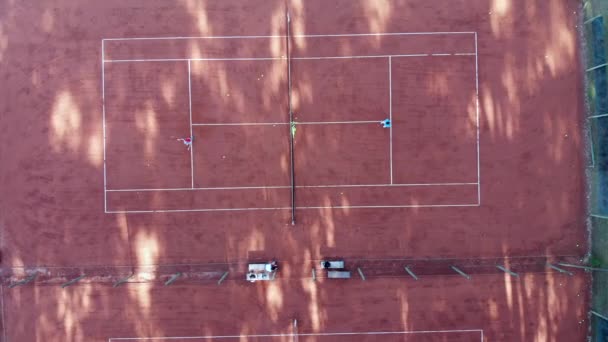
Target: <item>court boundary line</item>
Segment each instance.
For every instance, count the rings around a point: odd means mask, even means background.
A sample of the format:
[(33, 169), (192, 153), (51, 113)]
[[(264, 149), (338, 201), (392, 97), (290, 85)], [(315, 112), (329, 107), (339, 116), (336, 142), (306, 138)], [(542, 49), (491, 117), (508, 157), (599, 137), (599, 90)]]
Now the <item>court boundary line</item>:
[[(248, 61), (287, 60), (287, 57), (219, 57), (197, 58), (147, 58), (125, 59), (104, 59), (102, 63), (117, 63), (140, 62), (172, 62), (195, 61)], [(296, 57), (290, 57), (290, 60), (313, 60), (336, 59), (352, 59), (375, 58), (402, 57), (451, 57), (474, 56), (477, 54), (470, 52), (464, 52), (460, 53), (439, 53), (435, 54), (431, 53), (405, 54), (393, 54), (371, 55), (359, 55), (337, 56), (318, 56)]]
[[(389, 107), (391, 120), (392, 118), (392, 91), (390, 83), (392, 83), (390, 66), (392, 62), (392, 57), (467, 56), (475, 56), (476, 92), (477, 170), (477, 183), (469, 183), (460, 185), (477, 185), (477, 204), (437, 205), (402, 205), (380, 206), (334, 206), (302, 207), (300, 209), (345, 208), (396, 208), (419, 207), (468, 206), (481, 206), (480, 161), (479, 93), (478, 66), (478, 39), (477, 32), (423, 32), (411, 33), (404, 32), (400, 33), (373, 33), (351, 34), (303, 35), (293, 35), (293, 37), (355, 37), (378, 36), (423, 35), (474, 34), (475, 52), (453, 53), (435, 53), (417, 54), (383, 55), (338, 56), (316, 57), (297, 57), (291, 59), (342, 59), (365, 58), (389, 58), (389, 96), (391, 103)], [(192, 137), (192, 126), (204, 126), (205, 124), (192, 124), (191, 93), (191, 61), (195, 60), (284, 60), (288, 57), (252, 58), (205, 58), (195, 59), (191, 58), (183, 59), (146, 59), (124, 60), (105, 60), (105, 41), (134, 40), (165, 39), (221, 38), (262, 38), (277, 37), (284, 38), (289, 36), (279, 35), (275, 36), (224, 36), (190, 37), (132, 38), (105, 38), (101, 40), (101, 56), (103, 143), (103, 149), (104, 167), (103, 171), (104, 181), (104, 213), (130, 212), (217, 211), (240, 210), (270, 210), (283, 208), (232, 208), (210, 209), (164, 210), (124, 211), (112, 211), (107, 208), (107, 192), (116, 192), (107, 188), (106, 138), (105, 87), (105, 62), (187, 61), (188, 63), (190, 122), (190, 132)], [(393, 184), (392, 165), (392, 124), (390, 131), (390, 169), (391, 185), (406, 186), (406, 184)], [(191, 148), (191, 168), (192, 188), (194, 191), (194, 175), (193, 152)], [(344, 186), (304, 186), (317, 188), (330, 187), (354, 187), (350, 185)], [(347, 122), (310, 122), (301, 124), (345, 123)], [(291, 123), (260, 123), (264, 125), (285, 124)], [(375, 121), (366, 121), (360, 123), (371, 123)], [(202, 190), (207, 188), (198, 188)], [(218, 190), (222, 188), (214, 188)]]
[(390, 178), (390, 183), (393, 184), (393, 131), (392, 108), (392, 58), (390, 55), (388, 58), (389, 84), (389, 120), (390, 124), (389, 131), (389, 156)]
[[(274, 186), (252, 186), (230, 187), (211, 187), (189, 188), (145, 188), (123, 189), (108, 189), (107, 192), (141, 192), (164, 191), (198, 191), (221, 190), (243, 190), (266, 189), (287, 189), (292, 187), (289, 185), (278, 185)], [(472, 182), (464, 182), (460, 183), (454, 182), (456, 183), (422, 183), (382, 184), (361, 184), (315, 185), (296, 185), (296, 188), (338, 188), (342, 187), (346, 188), (365, 187), (414, 187), (418, 186), (422, 187), (437, 186), (465, 186), (478, 185), (478, 183)]]
[(380, 124), (382, 120), (354, 120), (352, 121), (293, 121), (292, 123), (288, 122), (247, 122), (239, 123), (241, 122), (229, 123), (193, 123), (192, 126), (247, 126), (278, 125), (288, 125), (292, 124), (299, 125), (311, 125), (334, 124)]
[(101, 74), (102, 92), (102, 96), (101, 100), (102, 104), (102, 117), (103, 151), (103, 175), (104, 197), (104, 212), (107, 213), (107, 178), (106, 155), (106, 120), (105, 97), (105, 62), (104, 64), (105, 52), (104, 42), (102, 39), (101, 46)]
[[(188, 84), (189, 116), (190, 139), (193, 139), (193, 135), (192, 110), (192, 102), (191, 79), (191, 61), (188, 61)], [(189, 145), (190, 149), (191, 174), (191, 185), (194, 189), (194, 167), (193, 156), (194, 144), (192, 143)]]
[[(468, 204), (427, 204), (405, 205), (371, 205), (349, 206), (298, 206), (295, 210), (328, 209), (378, 209), (401, 208), (433, 208), (456, 207), (479, 207), (479, 203), (472, 203)], [(281, 210), (292, 210), (291, 206), (287, 207), (263, 207), (241, 208), (214, 208), (192, 209), (169, 209), (147, 210), (113, 210), (106, 212), (111, 214), (126, 213), (168, 213), (172, 212), (176, 213), (181, 212), (222, 212), (245, 211), (258, 211)]]
[(479, 74), (478, 51), (478, 39), (477, 32), (475, 32), (475, 73), (476, 95), (476, 131), (477, 153), (477, 172), (478, 194), (478, 204), (481, 205), (481, 189), (480, 166), (480, 117), (479, 94)]
[(188, 339), (192, 340), (199, 339), (224, 339), (257, 338), (288, 337), (297, 337), (301, 336), (305, 337), (318, 336), (352, 336), (393, 335), (433, 334), (434, 333), (446, 334), (453, 333), (480, 333), (481, 341), (483, 342), (483, 329), (448, 329), (444, 330), (436, 330), (384, 331), (344, 332), (305, 333), (280, 333), (276, 334), (226, 335), (212, 335), (190, 336), (147, 337), (112, 337), (108, 338), (108, 342), (117, 341), (142, 341), (146, 340), (150, 341), (157, 340), (184, 340)]
[[(326, 34), (301, 34), (291, 35), (291, 37), (317, 38), (326, 37), (350, 37), (383, 36), (397, 36), (420, 35), (448, 35), (471, 34), (477, 33), (472, 31), (448, 31), (444, 32), (440, 31), (438, 32), (400, 32), (358, 33)], [(279, 38), (286, 38), (286, 35), (227, 35), (225, 36), (184, 36), (162, 37), (134, 37), (112, 38), (103, 38), (102, 41), (115, 41), (150, 40), (174, 40), (197, 39), (256, 39)]]

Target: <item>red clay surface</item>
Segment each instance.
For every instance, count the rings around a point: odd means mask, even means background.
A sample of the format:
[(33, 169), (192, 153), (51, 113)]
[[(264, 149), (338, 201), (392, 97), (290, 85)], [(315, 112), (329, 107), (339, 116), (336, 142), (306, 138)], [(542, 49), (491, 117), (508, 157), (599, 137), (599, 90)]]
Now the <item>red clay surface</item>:
[(144, 65), (135, 63), (113, 64), (108, 66), (105, 74), (106, 94), (106, 141), (107, 189), (170, 188), (190, 186), (190, 159), (185, 146), (175, 139), (190, 136), (188, 97), (188, 68), (182, 63), (162, 62)]
[(476, 93), (475, 58), (471, 56), (434, 56), (430, 61), (428, 57), (392, 58), (393, 130), (393, 178), (395, 183), (458, 183), (477, 182)]
[[(285, 35), (285, 1), (185, 1), (169, 5), (162, 1), (60, 1), (31, 3), (1, 0), (0, 7), (0, 187), (0, 226), (3, 269), (44, 266), (177, 264), (276, 258), (296, 265), (330, 255), (345, 258), (468, 258), (546, 255), (584, 255), (586, 248), (581, 121), (583, 108), (577, 34), (578, 0), (524, 1), (457, 0), (449, 2), (334, 0), (288, 1), (293, 34), (396, 32), (477, 32), (479, 73), (481, 205), (472, 207), (333, 209), (326, 207), (407, 203), (477, 203), (477, 186), (367, 188), (297, 190), (298, 204), (320, 208), (297, 211), (297, 225), (290, 228), (290, 209), (268, 211), (105, 214), (104, 196), (109, 210), (146, 210), (189, 207), (290, 206), (289, 189), (261, 189), (248, 191), (104, 192), (104, 141), (102, 103), (106, 106), (106, 137), (107, 189), (191, 186), (190, 153), (174, 139), (189, 134), (187, 62), (102, 63), (102, 38), (267, 35)], [(587, 279), (580, 275), (568, 278), (540, 274), (513, 281), (491, 274), (469, 282), (455, 277), (435, 277), (428, 281), (381, 280), (310, 284), (308, 279), (262, 285), (230, 282), (223, 287), (182, 286), (165, 288), (153, 283), (117, 288), (84, 285), (65, 290), (52, 285), (3, 290), (3, 341), (106, 341), (110, 337), (257, 334), (291, 332), (291, 318), (298, 318), (301, 332), (321, 332), (483, 329), (485, 341), (577, 341), (584, 340)], [(471, 56), (393, 58), (394, 175), (398, 181), (476, 182), (472, 109)], [(193, 118), (218, 121), (231, 114), (214, 112), (224, 107), (260, 122), (277, 119), (287, 123), (284, 60), (251, 65), (225, 62), (192, 62)], [(386, 69), (368, 60), (355, 64), (294, 60), (294, 105), (303, 115), (350, 120), (386, 114)], [(356, 138), (353, 130), (299, 126), (296, 135), (299, 152), (326, 158), (322, 164), (296, 156), (306, 173), (327, 184), (343, 174), (358, 183), (386, 176), (386, 164), (367, 152), (380, 151), (381, 129)], [(292, 39), (292, 57), (475, 52), (473, 34), (422, 36), (374, 36)], [(264, 40), (187, 40), (105, 41), (104, 52), (106, 59), (263, 57), (280, 58), (285, 54), (285, 40), (273, 38)], [(240, 161), (231, 169), (212, 159), (216, 173), (200, 176), (215, 184), (228, 184), (231, 176), (247, 184), (272, 178), (276, 185), (285, 182), (287, 147), (287, 124), (280, 136), (271, 136), (261, 152), (256, 130), (233, 132), (243, 144), (228, 151)], [(217, 138), (205, 158), (218, 158), (223, 134), (209, 132)], [(339, 152), (337, 139), (359, 144)], [(307, 136), (320, 146), (303, 150)], [(339, 79), (322, 78), (343, 71)], [(253, 173), (268, 162), (275, 166)], [(401, 123), (403, 112), (415, 114)], [(195, 144), (193, 153), (206, 152)], [(423, 113), (441, 111), (430, 118)]]
[[(353, 121), (380, 121), (389, 118), (389, 91), (388, 58), (355, 59), (349, 57), (348, 59), (324, 60), (292, 60), (292, 79), (294, 98), (293, 104), (294, 120), (298, 122)], [(323, 43), (333, 46), (335, 40), (326, 38)], [(300, 38), (307, 43), (312, 38)], [(351, 55), (343, 53), (339, 56)], [(338, 127), (340, 130), (349, 128)]]
[(316, 125), (297, 125), (294, 145), (295, 157), (295, 171), (297, 185), (339, 185), (390, 184), (389, 153), (389, 129), (382, 129), (378, 119), (378, 123), (366, 124), (338, 124)]
[(195, 187), (203, 187), (286, 186), (290, 185), (289, 166), (289, 151), (284, 148), (289, 139), (289, 130), (288, 125), (265, 125), (263, 126), (195, 126), (193, 130), (196, 142), (194, 149), (194, 175)]
[[(293, 319), (297, 319), (298, 334), (456, 330), (483, 330), (484, 341), (584, 341), (586, 325), (578, 323), (586, 318), (586, 311), (579, 301), (585, 298), (586, 276), (567, 277), (559, 274), (529, 274), (516, 281), (500, 276), (479, 276), (470, 281), (458, 276), (428, 277), (417, 282), (400, 279), (383, 279), (364, 282), (355, 279), (349, 283), (326, 281), (313, 283), (310, 279), (251, 284), (233, 281), (218, 287), (214, 285), (172, 285), (132, 284), (120, 287), (85, 285), (64, 289), (55, 286), (25, 287), (5, 291), (5, 306), (8, 341), (106, 341), (110, 338), (223, 336), (294, 333)], [(481, 342), (481, 332), (439, 333), (358, 337), (299, 336), (298, 341), (316, 342), (339, 341), (442, 342)], [(239, 341), (279, 341), (294, 342), (294, 337), (258, 338), (242, 337)], [(194, 341), (209, 341), (209, 339), (190, 339)]]
[[(286, 61), (282, 60), (262, 61), (191, 61), (192, 121), (196, 124), (225, 123), (255, 123), (266, 122), (275, 123), (279, 122), (288, 123), (289, 119), (286, 115), (288, 111), (287, 84), (286, 79), (277, 79), (277, 75), (284, 76), (287, 70)], [(229, 50), (225, 52), (227, 57), (241, 56), (241, 54)], [(256, 40), (258, 45), (265, 44)], [(217, 41), (227, 41), (220, 39)]]

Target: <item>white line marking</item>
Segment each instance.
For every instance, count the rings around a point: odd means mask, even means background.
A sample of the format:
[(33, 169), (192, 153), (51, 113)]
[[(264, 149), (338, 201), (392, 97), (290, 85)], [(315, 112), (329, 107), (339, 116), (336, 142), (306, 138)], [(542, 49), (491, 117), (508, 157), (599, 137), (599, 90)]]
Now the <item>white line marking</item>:
[(278, 210), (292, 210), (291, 206), (289, 207), (271, 207), (249, 208), (220, 208), (214, 209), (210, 208), (198, 209), (186, 209), (150, 210), (120, 210), (108, 211), (108, 213), (158, 213), (181, 212), (212, 212), (235, 211), (255, 211)]
[[(118, 41), (141, 40), (168, 40), (175, 39), (173, 40), (190, 39), (253, 39), (276, 38), (286, 38), (286, 35), (234, 35), (232, 36), (202, 36), (186, 37), (182, 36), (168, 37), (142, 37), (120, 38), (105, 38), (104, 41)], [(453, 32), (407, 32), (385, 33), (364, 33), (342, 34), (327, 34), (307, 35), (303, 34), (297, 35), (292, 35), (292, 37), (353, 37), (376, 36), (389, 36), (412, 35), (446, 35), (469, 34), (473, 34), (476, 32), (460, 32), (457, 31)]]
[[(287, 207), (279, 207), (271, 208), (273, 207), (250, 208), (220, 208), (214, 209), (210, 208), (196, 209), (170, 209), (166, 210), (162, 209), (156, 210), (122, 210), (108, 211), (108, 213), (158, 213), (181, 212), (213, 212), (236, 211), (255, 211), (278, 210), (292, 210), (291, 206)], [(432, 208), (455, 207), (478, 207), (479, 203), (473, 203), (469, 204), (456, 204), (434, 205), (430, 204), (426, 205), (422, 204), (414, 205), (399, 205), (355, 206), (315, 206), (305, 207), (297, 206), (298, 210), (303, 209), (307, 210), (312, 209), (368, 209), (411, 208)]]
[(295, 124), (300, 125), (312, 125), (333, 124), (380, 124), (380, 120), (368, 120), (366, 121), (328, 121), (308, 122), (303, 122), (295, 121)]
[[(232, 58), (228, 57), (220, 57), (218, 58), (163, 58), (141, 59), (118, 59), (104, 60), (103, 63), (114, 63), (137, 62), (171, 62), (194, 61), (246, 61), (281, 60), (285, 60), (287, 57), (236, 57)], [(319, 56), (297, 57), (291, 57), (290, 60), (312, 60), (335, 59), (358, 59), (365, 58), (412, 57), (423, 57), (434, 56), (425, 52), (421, 54), (402, 54), (362, 55), (332, 56)], [(452, 56), (475, 55), (472, 53), (456, 53), (452, 54), (433, 54), (436, 56)]]
[(312, 60), (333, 59), (349, 59), (372, 58), (377, 58), (400, 57), (425, 57), (430, 55), (428, 54), (405, 54), (389, 55), (385, 54), (383, 55), (362, 55), (340, 56), (319, 56), (297, 57), (290, 58), (293, 60)]
[(105, 105), (105, 65), (103, 62), (105, 55), (104, 42), (102, 39), (101, 46), (101, 71), (102, 93), (102, 117), (103, 151), (103, 174), (104, 196), (104, 212), (107, 213), (107, 179), (106, 156), (106, 140)]
[(479, 84), (478, 50), (478, 45), (477, 32), (475, 32), (475, 66), (476, 96), (476, 115), (477, 153), (477, 172), (478, 194), (478, 203), (480, 206), (481, 202), (480, 166), (480, 120), (479, 92)]
[(1, 313), (2, 320), (3, 340), (4, 342), (8, 342), (7, 335), (7, 327), (5, 321), (4, 299), (4, 294), (3, 285), (0, 285), (0, 295)]
[(304, 35), (293, 35), (296, 37), (353, 37), (376, 36), (389, 36), (412, 35), (438, 35), (461, 34), (473, 34), (476, 32), (461, 32), (456, 31), (452, 32), (410, 32), (388, 33), (366, 33), (344, 34), (326, 34), (310, 35), (312, 34)]
[(189, 37), (185, 36), (163, 37), (142, 37), (120, 38), (106, 38), (102, 40), (109, 41), (120, 41), (143, 40), (173, 40), (196, 39), (256, 39), (279, 38), (285, 38), (284, 36), (278, 35), (250, 35), (252, 36), (244, 35), (237, 35), (233, 36), (197, 36)]
[(436, 53), (432, 54), (432, 56), (450, 56), (453, 54), (449, 53)]
[(476, 53), (455, 53), (452, 55), (459, 56), (476, 56)]
[(104, 60), (105, 63), (112, 63), (135, 62), (172, 62), (195, 61), (247, 61), (270, 60), (285, 60), (285, 57), (246, 57), (240, 58), (236, 57), (234, 58), (165, 58), (143, 59), (124, 59), (108, 60)]
[[(134, 192), (157, 191), (185, 191), (208, 190), (236, 190), (259, 189), (273, 189), (290, 188), (289, 184), (284, 186), (254, 186), (232, 187), (217, 187), (195, 188), (164, 188), (150, 189), (146, 188), (134, 189), (108, 189), (107, 192)], [(344, 187), (405, 187), (428, 186), (455, 186), (474, 185), (478, 185), (478, 183), (418, 183), (420, 184), (411, 183), (409, 184), (356, 184), (334, 185), (298, 185), (297, 188), (335, 188)]]
[(194, 142), (192, 126), (192, 102), (191, 79), (191, 63), (192, 62), (188, 61), (188, 81), (189, 103), (189, 119), (190, 137), (192, 140), (190, 146), (190, 150), (191, 172), (191, 187), (194, 188), (194, 169), (193, 156)]
[(393, 184), (393, 138), (393, 130), (392, 107), (392, 57), (388, 57), (389, 85), (389, 118), (390, 122), (389, 135), (389, 156), (390, 178), (390, 184)]
[(237, 339), (279, 337), (307, 336), (340, 336), (373, 335), (401, 335), (410, 334), (457, 333), (483, 333), (483, 329), (463, 329), (455, 330), (431, 330), (409, 331), (379, 331), (359, 332), (305, 333), (294, 334), (292, 333), (266, 334), (238, 335), (222, 335), (190, 336), (156, 337), (120, 337), (110, 338), (109, 341), (130, 340), (162, 340), (197, 339)]
[[(334, 124), (379, 124), (381, 120), (368, 120), (366, 121), (325, 121), (309, 122), (293, 121), (297, 125), (311, 125)], [(262, 125), (289, 125), (289, 122), (277, 122), (267, 123), (262, 122), (258, 123), (195, 123), (191, 125), (196, 126), (239, 126)]]
[(259, 122), (255, 123), (194, 123), (191, 125), (196, 126), (242, 126), (263, 125), (289, 125), (289, 122)]

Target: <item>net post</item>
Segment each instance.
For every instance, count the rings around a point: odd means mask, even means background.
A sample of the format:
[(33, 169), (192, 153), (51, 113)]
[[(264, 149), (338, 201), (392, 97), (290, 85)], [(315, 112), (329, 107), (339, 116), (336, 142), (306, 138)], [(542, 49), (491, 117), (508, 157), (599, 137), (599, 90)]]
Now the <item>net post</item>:
[(171, 278), (167, 280), (164, 284), (166, 286), (168, 286), (174, 283), (182, 274), (183, 273), (179, 272), (171, 276)]
[(229, 273), (227, 270), (225, 273), (224, 271), (224, 273), (219, 280), (218, 279), (217, 285), (221, 285), (221, 283), (225, 280)]
[(454, 271), (468, 280), (472, 279), (471, 278), (471, 276), (470, 276), (455, 266), (450, 266), (453, 271), (454, 269)]
[(573, 276), (573, 273), (556, 266), (550, 263), (548, 263), (547, 266), (561, 273), (566, 274), (569, 276)]
[(115, 288), (123, 284), (128, 282), (128, 280), (135, 276), (133, 275), (135, 274), (130, 274), (130, 275), (121, 279), (120, 279), (113, 284), (114, 289)]
[(365, 281), (366, 279), (366, 278), (361, 268), (359, 267), (357, 267), (357, 270), (362, 280)]
[(497, 268), (506, 273), (509, 274), (514, 277), (518, 277), (519, 275), (516, 273), (500, 265), (496, 265)]
[(37, 278), (38, 274), (39, 273), (35, 272), (33, 274), (26, 278), (20, 281), (10, 284), (9, 284), (8, 288), (12, 288), (20, 286), (25, 285), (33, 281)]
[(61, 285), (61, 288), (65, 288), (74, 284), (85, 278), (87, 276), (84, 274), (66, 282)]
[(419, 278), (417, 276), (408, 266), (404, 266), (405, 271), (415, 280), (417, 281)]

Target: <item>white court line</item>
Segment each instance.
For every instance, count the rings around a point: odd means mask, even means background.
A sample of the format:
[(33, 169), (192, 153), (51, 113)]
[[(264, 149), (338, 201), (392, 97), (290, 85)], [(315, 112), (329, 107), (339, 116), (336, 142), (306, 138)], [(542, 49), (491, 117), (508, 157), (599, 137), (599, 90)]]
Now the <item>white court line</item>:
[(103, 143), (103, 173), (104, 195), (104, 212), (107, 213), (107, 185), (106, 150), (106, 142), (105, 103), (105, 65), (103, 61), (105, 56), (104, 42), (102, 39), (101, 46), (101, 71), (102, 93), (102, 121)]
[(446, 53), (435, 53), (430, 55), (435, 56), (450, 56), (454, 54)]
[(189, 336), (157, 337), (121, 337), (109, 338), (109, 341), (142, 340), (162, 340), (195, 339), (229, 339), (255, 338), (276, 337), (311, 336), (345, 336), (394, 335), (418, 334), (449, 333), (479, 333), (483, 336), (483, 329), (455, 329), (453, 330), (431, 330), (409, 331), (379, 331), (357, 332), (344, 332), (322, 333), (302, 333), (296, 334), (290, 333), (268, 334), (236, 335), (219, 335)]
[(220, 212), (243, 211), (256, 211), (279, 210), (290, 210), (293, 208), (290, 206), (288, 207), (271, 207), (249, 208), (221, 208), (213, 209), (209, 208), (205, 209), (183, 209), (149, 210), (120, 210), (108, 211), (108, 213), (116, 214), (117, 213), (167, 213), (172, 212), (176, 213), (181, 212)]
[(297, 57), (292, 57), (291, 60), (312, 60), (333, 59), (349, 59), (372, 58), (377, 58), (400, 57), (426, 57), (430, 54), (400, 54), (394, 55), (384, 54), (382, 55), (362, 55), (340, 56), (319, 56)]
[[(117, 214), (118, 213), (154, 213), (187, 212), (222, 212), (245, 211), (256, 211), (279, 210), (292, 210), (291, 206), (287, 207), (279, 207), (273, 208), (269, 207), (255, 208), (218, 208), (214, 209), (210, 208), (196, 209), (175, 209), (143, 210), (122, 210), (108, 211), (107, 213)], [(304, 209), (302, 210), (319, 209), (374, 209), (407, 208), (434, 208), (457, 207), (478, 207), (479, 203), (473, 203), (469, 204), (456, 204), (434, 205), (431, 204), (427, 205), (422, 204), (412, 205), (399, 205), (355, 206), (315, 206), (305, 207), (297, 206), (297, 210)]]
[(289, 125), (289, 122), (255, 122), (251, 123), (194, 123), (191, 125), (196, 126), (242, 126), (263, 125)]
[[(275, 60), (286, 60), (287, 57), (236, 57), (232, 58), (228, 57), (220, 57), (218, 58), (162, 58), (140, 59), (111, 59), (102, 61), (105, 63), (115, 63), (138, 62), (170, 62), (193, 61), (252, 61)], [(358, 59), (367, 58), (410, 57), (427, 57), (433, 55), (426, 53), (420, 54), (393, 54), (371, 55), (360, 55), (338, 56), (319, 56), (297, 57), (291, 57), (290, 60), (313, 60), (336, 59)], [(468, 55), (472, 56), (476, 54), (473, 53), (455, 53), (451, 54), (434, 54), (437, 56), (463, 56)]]
[(393, 131), (392, 108), (392, 57), (388, 57), (389, 89), (389, 118), (390, 122), (389, 135), (389, 155), (390, 177), (390, 184), (393, 184), (393, 143), (392, 139), (393, 135)]
[(480, 206), (481, 202), (480, 166), (480, 124), (479, 122), (480, 118), (479, 95), (479, 82), (478, 51), (478, 43), (477, 32), (475, 32), (475, 70), (476, 92), (476, 115), (477, 153), (477, 172), (478, 194), (478, 203)]
[[(288, 188), (292, 187), (287, 185), (285, 186), (253, 186), (231, 187), (212, 187), (190, 188), (163, 188), (151, 189), (147, 188), (131, 189), (108, 189), (107, 192), (134, 192), (157, 191), (185, 191), (208, 190), (236, 190), (259, 189), (277, 189)], [(296, 188), (334, 188), (346, 187), (344, 188), (353, 187), (405, 187), (428, 186), (452, 186), (475, 185), (479, 183), (411, 183), (409, 184), (360, 184), (326, 185), (297, 185)]]
[(5, 319), (4, 300), (4, 286), (0, 284), (0, 302), (1, 306), (0, 308), (1, 312), (0, 312), (2, 319), (2, 328), (3, 340), (4, 342), (8, 342), (7, 335), (7, 327), (5, 323)]
[[(369, 120), (365, 121), (326, 121), (308, 122), (294, 121), (294, 124), (299, 125), (311, 125), (334, 124), (379, 124), (382, 120)], [(196, 126), (240, 126), (263, 125), (289, 125), (289, 122), (273, 122), (267, 123), (262, 122), (258, 123), (195, 123), (191, 125)]]
[(190, 136), (191, 140), (190, 149), (191, 172), (191, 187), (194, 188), (194, 174), (193, 153), (194, 145), (192, 125), (192, 103), (191, 80), (191, 63), (192, 62), (188, 61), (188, 79), (189, 101), (189, 120)]
[[(187, 37), (183, 36), (165, 37), (141, 37), (119, 38), (105, 38), (104, 41), (118, 41), (141, 40), (165, 40), (202, 39), (256, 39), (279, 38), (285, 38), (288, 36), (282, 35), (232, 35), (228, 36), (199, 36)], [(308, 37), (312, 38), (327, 37), (354, 37), (377, 36), (390, 36), (413, 35), (444, 35), (473, 34), (476, 32), (461, 32), (455, 31), (453, 32), (406, 32), (384, 33), (362, 33), (340, 34), (308, 34), (290, 35), (293, 37)]]
[(297, 125), (312, 125), (333, 124), (380, 124), (381, 120), (370, 120), (366, 121), (328, 121), (308, 122), (303, 122), (295, 121), (293, 122)]
[(104, 60), (105, 63), (112, 63), (135, 62), (172, 62), (195, 61), (247, 61), (270, 60), (285, 60), (285, 57), (245, 57), (241, 58), (235, 57), (233, 58), (164, 58), (142, 59), (124, 59), (108, 60)]

